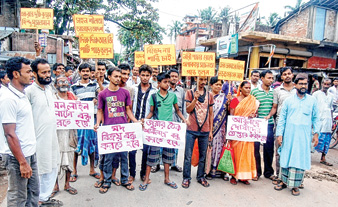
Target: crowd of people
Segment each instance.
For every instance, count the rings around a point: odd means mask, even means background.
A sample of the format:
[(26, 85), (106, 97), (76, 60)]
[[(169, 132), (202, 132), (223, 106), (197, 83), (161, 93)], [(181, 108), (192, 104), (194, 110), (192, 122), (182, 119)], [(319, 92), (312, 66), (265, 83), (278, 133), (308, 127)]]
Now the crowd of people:
[[(175, 69), (159, 73), (158, 69), (145, 64), (140, 67), (131, 68), (128, 64), (121, 64), (116, 67), (107, 67), (105, 63), (99, 61), (95, 67), (83, 62), (76, 71), (59, 63), (54, 64), (52, 70), (47, 60), (39, 58), (31, 62), (23, 57), (12, 57), (0, 71), (1, 88), (0, 93), (0, 152), (5, 160), (8, 176), (7, 206), (27, 206), (62, 205), (62, 201), (53, 198), (60, 190), (58, 178), (61, 173), (65, 175), (64, 190), (73, 195), (79, 192), (69, 183), (77, 181), (77, 161), (80, 156), (82, 165), (87, 165), (89, 160), (89, 175), (97, 179), (92, 187), (98, 188), (100, 193), (107, 193), (112, 184), (123, 187), (131, 191), (135, 189), (133, 185), (136, 177), (136, 151), (102, 154), (98, 154), (97, 130), (99, 126), (130, 123), (142, 123), (146, 119), (180, 122), (187, 124), (183, 168), (179, 166), (177, 149), (144, 145), (142, 150), (140, 176), (142, 183), (137, 187), (144, 192), (151, 183), (150, 174), (158, 172), (164, 166), (164, 184), (176, 190), (179, 186), (169, 178), (170, 170), (183, 172), (182, 188), (189, 188), (191, 181), (191, 164), (195, 142), (197, 139), (199, 154), (199, 158), (196, 179), (203, 187), (210, 187), (208, 180), (221, 178), (235, 185), (239, 183), (250, 185), (250, 180), (259, 181), (261, 176), (271, 179), (277, 191), (290, 187), (294, 196), (300, 195), (299, 189), (303, 188), (304, 171), (311, 168), (311, 150), (313, 146), (322, 156), (320, 163), (329, 166), (333, 165), (325, 160), (331, 138), (332, 118), (332, 111), (338, 99), (338, 77), (333, 80), (333, 87), (330, 79), (324, 78), (320, 86), (316, 76), (311, 94), (307, 93), (309, 79), (307, 74), (301, 73), (294, 78), (292, 67), (280, 68), (279, 81), (274, 83), (274, 76), (271, 70), (251, 71), (250, 80), (243, 80), (237, 89), (233, 83), (212, 77), (208, 83), (208, 77), (199, 77), (196, 88), (185, 89), (177, 85), (180, 72)], [(54, 107), (54, 100), (76, 100), (94, 102), (95, 125), (94, 129), (57, 129)], [(266, 143), (228, 140), (226, 134), (228, 115), (264, 119), (268, 120), (267, 137)], [(217, 170), (224, 146), (230, 146), (234, 152), (235, 173), (231, 174)], [(263, 145), (263, 167), (262, 169), (260, 146)], [(120, 180), (115, 176), (119, 166), (121, 171)], [(275, 158), (276, 166), (272, 166)], [(98, 166), (100, 172), (94, 170)]]

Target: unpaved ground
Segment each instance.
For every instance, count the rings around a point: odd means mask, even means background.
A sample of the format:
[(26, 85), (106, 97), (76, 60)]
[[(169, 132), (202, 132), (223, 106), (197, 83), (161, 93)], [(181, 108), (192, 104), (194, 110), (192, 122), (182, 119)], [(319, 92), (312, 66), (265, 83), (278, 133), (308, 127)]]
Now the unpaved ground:
[[(205, 188), (198, 184), (195, 179), (196, 173), (196, 168), (192, 168), (192, 176), (193, 180), (189, 189), (183, 189), (180, 185), (182, 178), (182, 174), (170, 171), (170, 178), (180, 186), (175, 190), (168, 187), (163, 184), (164, 177), (163, 170), (151, 175), (152, 184), (150, 184), (145, 192), (138, 191), (138, 185), (140, 184), (139, 175), (141, 152), (137, 153), (138, 166), (137, 167), (137, 177), (134, 183), (135, 191), (131, 192), (121, 187), (113, 185), (106, 194), (101, 194), (92, 186), (96, 180), (88, 175), (89, 170), (89, 166), (79, 166), (79, 180), (71, 185), (80, 192), (76, 195), (71, 195), (62, 190), (62, 184), (64, 180), (60, 181), (61, 192), (59, 192), (55, 198), (63, 201), (65, 206), (83, 206), (81, 207), (99, 206), (159, 206), (163, 207), (168, 206), (250, 206), (331, 206), (337, 206), (338, 200), (337, 191), (338, 193), (338, 149), (329, 150), (327, 161), (333, 163), (333, 167), (325, 166), (319, 163), (320, 154), (316, 153), (312, 154), (312, 169), (306, 173), (306, 177), (304, 181), (305, 188), (301, 191), (301, 195), (297, 197), (291, 195), (290, 189), (286, 189), (280, 192), (274, 190), (270, 180), (262, 178), (257, 182), (251, 182), (251, 186), (246, 186), (240, 183), (235, 186), (220, 179), (215, 179), (210, 181), (211, 187)], [(183, 151), (179, 152), (179, 163), (183, 163)], [(1, 207), (6, 207), (5, 203), (2, 203)]]
[(0, 159), (0, 204), (5, 198), (5, 197), (7, 189), (7, 175), (6, 171), (4, 167), (4, 163), (3, 160)]

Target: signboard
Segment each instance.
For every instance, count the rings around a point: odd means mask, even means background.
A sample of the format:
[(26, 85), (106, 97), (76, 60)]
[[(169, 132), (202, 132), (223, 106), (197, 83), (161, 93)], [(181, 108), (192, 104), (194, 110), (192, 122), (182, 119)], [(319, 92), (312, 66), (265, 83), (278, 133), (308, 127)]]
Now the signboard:
[(139, 123), (130, 123), (126, 124), (122, 124), (103, 126), (99, 127), (97, 132), (98, 148), (99, 154), (107, 154), (116, 152), (131, 151), (143, 148), (142, 137), (142, 125)]
[(244, 73), (245, 61), (234, 60), (230, 59), (225, 59), (221, 58), (220, 60), (219, 58), (219, 65), (218, 78), (221, 80), (238, 81), (242, 81), (244, 76)]
[(81, 35), (79, 34), (82, 33), (104, 33), (104, 16), (102, 15), (82, 15), (74, 14), (73, 17), (74, 27), (76, 35), (77, 36)]
[(256, 4), (249, 14), (246, 18), (244, 22), (241, 24), (242, 19), (243, 19), (244, 19), (245, 15), (243, 15), (243, 18), (241, 16), (240, 26), (240, 30), (239, 28), (238, 32), (242, 32), (253, 31), (255, 30), (256, 21), (258, 16), (259, 7), (257, 6), (259, 5), (257, 2)]
[(114, 52), (113, 47), (113, 34), (111, 33), (81, 33), (79, 37), (79, 42), (80, 58), (87, 58), (108, 59), (112, 59), (114, 54), (112, 53)]
[(52, 30), (54, 29), (53, 22), (54, 12), (53, 14), (53, 9), (45, 8), (21, 8), (20, 11), (20, 28), (23, 29), (48, 29)]
[(186, 124), (184, 123), (173, 122), (167, 121), (155, 120), (145, 119), (144, 123), (143, 140), (144, 144), (161, 147), (172, 148), (184, 149), (185, 147), (186, 131)]
[(217, 39), (217, 57), (232, 57), (236, 54), (238, 53), (238, 33), (237, 33), (230, 36), (221, 37)]
[(39, 34), (39, 43), (41, 47), (47, 47), (47, 34), (45, 33), (41, 33), (43, 34)]
[(55, 114), (57, 122), (57, 129), (94, 129), (94, 106), (93, 102), (89, 101), (64, 100), (55, 100), (54, 103)]
[(239, 53), (238, 52), (238, 33), (234, 34), (231, 36), (230, 46), (229, 51), (230, 55), (235, 54)]
[(182, 76), (215, 76), (215, 53), (207, 52), (183, 52), (182, 55)]
[(149, 65), (176, 65), (176, 54), (175, 45), (171, 44), (173, 45), (146, 45), (144, 46), (145, 58), (145, 63)]
[(259, 118), (252, 118), (236, 116), (228, 116), (227, 129), (227, 136), (226, 134), (227, 139), (232, 140), (244, 141), (253, 142), (257, 142), (266, 143), (268, 130), (268, 120), (263, 119)]

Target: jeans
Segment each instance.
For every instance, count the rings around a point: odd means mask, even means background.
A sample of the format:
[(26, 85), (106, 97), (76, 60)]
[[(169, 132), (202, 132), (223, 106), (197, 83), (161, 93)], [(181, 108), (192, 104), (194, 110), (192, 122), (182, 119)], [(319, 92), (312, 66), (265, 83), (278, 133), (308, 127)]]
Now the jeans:
[(130, 176), (134, 177), (135, 179), (136, 173), (136, 153), (137, 151), (135, 150), (133, 151), (131, 151), (127, 154), (129, 154), (129, 170)]
[(140, 175), (141, 179), (144, 175), (145, 176), (147, 164), (147, 158), (149, 153), (149, 149), (150, 149), (149, 145), (143, 144), (143, 148), (142, 159), (141, 168)]
[[(267, 139), (266, 143), (263, 144), (263, 150), (264, 170), (264, 177), (268, 178), (273, 175), (274, 175), (274, 170), (272, 166), (273, 161), (274, 149), (274, 134), (273, 132), (274, 124), (268, 124), (268, 132)], [(257, 175), (259, 178), (262, 174), (261, 164), (260, 147), (260, 142), (255, 142), (255, 155), (256, 163)]]
[(197, 180), (199, 180), (204, 177), (205, 165), (206, 154), (208, 143), (209, 132), (205, 132), (191, 131), (187, 130), (186, 137), (185, 155), (184, 158), (183, 175), (183, 179), (187, 179), (191, 180), (191, 159), (195, 141), (196, 137), (198, 140), (199, 156), (199, 160), (197, 174)]
[(103, 157), (103, 167), (104, 183), (110, 185), (112, 181), (111, 176), (112, 178), (112, 167), (113, 161), (115, 156), (120, 156), (121, 158), (121, 183), (124, 184), (128, 183), (128, 175), (129, 177), (128, 168), (128, 152), (117, 152), (119, 153), (115, 153), (105, 154)]
[(39, 181), (37, 165), (37, 159), (35, 154), (26, 158), (27, 163), (31, 167), (32, 171), (32, 176), (28, 179), (21, 177), (20, 169), (20, 165), (15, 157), (9, 155), (5, 155), (5, 165), (7, 170), (8, 176), (7, 207), (22, 207), (26, 206), (29, 207), (33, 207), (38, 206), (39, 198)]

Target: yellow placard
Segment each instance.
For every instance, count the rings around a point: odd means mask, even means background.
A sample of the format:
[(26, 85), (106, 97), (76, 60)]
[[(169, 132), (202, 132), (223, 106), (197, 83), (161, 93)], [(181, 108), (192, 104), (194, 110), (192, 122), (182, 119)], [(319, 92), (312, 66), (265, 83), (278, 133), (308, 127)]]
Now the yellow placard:
[[(143, 51), (135, 51), (134, 54), (134, 65), (135, 67), (139, 67), (143, 65), (144, 63), (145, 65), (145, 56)], [(151, 65), (152, 68), (156, 68), (159, 66), (157, 65)]]
[(230, 59), (225, 59), (221, 58), (219, 61), (219, 66), (218, 79), (224, 80), (235, 81), (242, 81), (244, 77), (244, 73), (245, 61), (236, 60)]
[(171, 44), (172, 45), (146, 45), (144, 46), (145, 60), (145, 64), (152, 65), (176, 65), (176, 56), (175, 45)]
[(80, 15), (76, 14), (74, 15), (73, 16), (74, 27), (76, 35), (77, 36), (79, 36), (80, 33), (104, 33), (104, 16), (102, 15)]
[(53, 14), (53, 9), (47, 8), (21, 8), (20, 11), (20, 28), (23, 29), (49, 29), (53, 30), (54, 29), (53, 22), (54, 12)]
[(106, 59), (112, 59), (114, 54), (113, 45), (113, 34), (111, 33), (81, 33), (79, 36), (79, 42), (80, 58), (87, 58)]
[(198, 76), (202, 77), (209, 76), (214, 76), (215, 74), (215, 53), (211, 52), (183, 52), (182, 55), (182, 76)]

